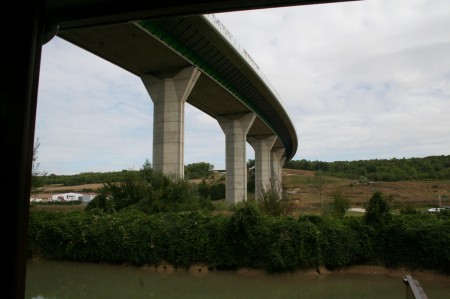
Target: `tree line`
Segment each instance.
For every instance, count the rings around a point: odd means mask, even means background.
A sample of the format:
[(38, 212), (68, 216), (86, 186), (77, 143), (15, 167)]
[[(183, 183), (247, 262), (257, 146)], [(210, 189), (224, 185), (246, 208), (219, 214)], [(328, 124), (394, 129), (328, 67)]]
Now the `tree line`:
[[(437, 180), (450, 179), (450, 155), (442, 155), (440, 156), (430, 156), (422, 158), (382, 159), (377, 159), (350, 161), (338, 161), (332, 162), (301, 160), (292, 160), (286, 163), (284, 167), (290, 169), (314, 171), (318, 171), (331, 176), (350, 179), (359, 179), (363, 177), (371, 181), (393, 181), (416, 180)], [(122, 170), (114, 172), (88, 172), (72, 175), (58, 175), (54, 174), (34, 175), (34, 178), (38, 177), (40, 185), (45, 185), (60, 184), (66, 186), (71, 186), (85, 184), (116, 182), (121, 181), (133, 173), (137, 173), (139, 170)], [(206, 162), (199, 162), (190, 164), (185, 166), (185, 177), (189, 179), (205, 179), (210, 177), (213, 173), (214, 165)], [(247, 163), (248, 168), (254, 164), (254, 160), (249, 160)]]
[(320, 171), (328, 175), (350, 179), (357, 179), (364, 177), (371, 181), (393, 181), (416, 180), (426, 180), (430, 179), (437, 180), (450, 179), (450, 155), (442, 155), (438, 156), (429, 156), (422, 158), (405, 158), (399, 159), (395, 158), (389, 159), (377, 159), (350, 161), (339, 161), (331, 162), (300, 160), (292, 160), (286, 163), (284, 167), (290, 169), (314, 171)]
[[(45, 173), (41, 175), (33, 173), (33, 177), (39, 176), (39, 181), (41, 185), (53, 185), (57, 184), (65, 186), (73, 186), (87, 184), (118, 182), (122, 181), (133, 175), (138, 174), (139, 170), (120, 170), (122, 171), (110, 172), (85, 172), (73, 175), (60, 175), (52, 174), (48, 175)], [(190, 179), (205, 179), (210, 177), (213, 173), (214, 165), (206, 162), (200, 162), (196, 163), (192, 163), (185, 166), (185, 178)], [(150, 167), (151, 167), (149, 160), (144, 163)]]

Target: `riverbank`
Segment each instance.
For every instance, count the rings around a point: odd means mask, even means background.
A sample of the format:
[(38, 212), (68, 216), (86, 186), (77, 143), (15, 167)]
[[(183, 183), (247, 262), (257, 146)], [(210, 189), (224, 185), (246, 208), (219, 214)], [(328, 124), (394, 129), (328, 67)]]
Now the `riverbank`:
[[(448, 282), (450, 286), (450, 275), (436, 271), (426, 270), (410, 269), (406, 267), (390, 268), (377, 265), (354, 265), (333, 270), (329, 270), (324, 267), (320, 267), (317, 269), (303, 269), (290, 272), (272, 273), (259, 269), (241, 268), (230, 270), (222, 270), (214, 268), (204, 264), (197, 264), (187, 268), (183, 267), (176, 267), (167, 262), (163, 262), (157, 265), (145, 265), (138, 268), (145, 272), (167, 273), (182, 272), (190, 273), (194, 275), (206, 275), (212, 272), (232, 272), (239, 275), (248, 276), (274, 276), (322, 277), (335, 274), (350, 274), (373, 275), (381, 275), (401, 279), (407, 275), (411, 275), (415, 279), (419, 281), (437, 281)], [(122, 265), (125, 267), (134, 267), (132, 266)]]
[[(156, 265), (148, 265), (136, 266), (128, 264), (124, 264), (114, 265), (120, 268), (129, 268), (138, 269), (144, 272), (164, 273), (168, 274), (177, 272), (181, 272), (201, 275), (213, 272), (232, 272), (240, 275), (253, 276), (305, 276), (318, 277), (337, 274), (385, 275), (385, 276), (402, 278), (411, 274), (414, 278), (427, 281), (434, 280), (447, 281), (450, 285), (450, 274), (446, 274), (441, 272), (430, 270), (411, 269), (404, 267), (390, 268), (378, 265), (355, 265), (332, 270), (329, 270), (322, 266), (316, 269), (304, 269), (288, 272), (282, 272), (272, 273), (261, 269), (241, 268), (227, 270), (223, 269), (217, 269), (205, 264), (196, 264), (189, 267), (177, 267), (164, 261)], [(34, 257), (28, 260), (29, 263), (36, 263), (55, 260), (38, 257)], [(83, 264), (99, 264), (112, 265), (107, 263), (99, 263), (81, 262)], [(81, 263), (79, 262), (72, 262), (75, 263)]]

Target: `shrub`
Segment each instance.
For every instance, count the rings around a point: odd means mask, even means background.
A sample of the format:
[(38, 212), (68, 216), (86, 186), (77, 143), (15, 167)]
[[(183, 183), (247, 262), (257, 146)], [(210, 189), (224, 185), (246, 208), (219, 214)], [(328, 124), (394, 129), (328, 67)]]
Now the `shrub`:
[(344, 196), (341, 190), (337, 189), (332, 195), (333, 199), (331, 207), (331, 214), (334, 218), (338, 218), (340, 219), (344, 217), (347, 211), (350, 207), (350, 200)]
[(286, 215), (290, 213), (293, 209), (292, 204), (289, 200), (286, 193), (281, 190), (278, 180), (271, 177), (269, 187), (266, 189), (261, 187), (261, 197), (258, 201), (258, 205), (262, 212), (268, 215), (273, 216)]
[(98, 200), (93, 200), (92, 204), (87, 206), (85, 210), (99, 208), (106, 212), (119, 211), (132, 208), (140, 210), (148, 214), (166, 212), (208, 210), (212, 210), (213, 206), (209, 198), (204, 198), (199, 196), (194, 185), (187, 180), (181, 179), (166, 175), (159, 171), (152, 169), (150, 164), (147, 161), (139, 172), (128, 172), (121, 181), (112, 183), (112, 182), (105, 183), (99, 191)]
[(107, 198), (105, 194), (101, 193), (94, 198), (94, 199), (89, 202), (85, 208), (85, 211), (89, 212), (90, 211), (96, 210), (100, 210), (106, 213), (110, 213), (114, 212), (113, 202)]
[(449, 273), (450, 269), (450, 223), (449, 219), (441, 219), (435, 215), (421, 214), (413, 214), (409, 215), (403, 215), (393, 218), (392, 222), (383, 228), (378, 241), (379, 252), (386, 265), (390, 267), (399, 266), (407, 266), (420, 269), (434, 269)]
[(242, 202), (237, 205), (234, 214), (230, 216), (211, 215), (197, 212), (162, 213), (149, 215), (135, 209), (123, 209), (119, 212), (108, 214), (99, 209), (92, 209), (89, 213), (82, 211), (62, 212), (30, 210), (28, 237), (29, 257), (36, 256), (53, 259), (86, 262), (129, 263), (134, 265), (153, 264), (167, 261), (179, 267), (187, 267), (200, 262), (222, 269), (245, 267), (257, 268), (275, 272), (293, 271), (297, 269), (325, 266), (330, 269), (371, 262), (381, 262), (388, 266), (401, 266), (450, 272), (450, 218), (426, 214), (415, 214), (395, 216), (383, 226), (371, 226), (358, 217), (346, 217), (342, 219), (322, 217), (316, 215), (296, 217), (290, 216), (268, 216), (262, 213), (254, 202)]
[(197, 191), (202, 198), (212, 200), (217, 200), (224, 199), (226, 196), (226, 187), (224, 183), (207, 184), (205, 180), (201, 180), (203, 181), (197, 185)]
[(408, 206), (404, 206), (400, 208), (400, 214), (403, 215), (416, 214), (420, 214), (420, 211), (419, 211), (412, 207)]

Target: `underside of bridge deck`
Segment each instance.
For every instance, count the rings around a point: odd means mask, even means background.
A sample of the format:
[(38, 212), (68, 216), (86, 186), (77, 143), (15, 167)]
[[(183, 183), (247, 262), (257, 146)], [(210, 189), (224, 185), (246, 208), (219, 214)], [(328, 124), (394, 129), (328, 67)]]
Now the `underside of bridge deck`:
[(152, 1), (130, 0), (126, 1), (92, 0), (50, 0), (44, 1), (27, 0), (23, 1), (10, 1), (1, 18), (3, 43), (2, 52), (4, 58), (2, 71), (7, 75), (2, 81), (2, 98), (0, 116), (1, 133), (8, 146), (3, 147), (5, 160), (3, 171), (7, 174), (3, 181), (8, 213), (4, 213), (0, 224), (6, 234), (3, 236), (2, 283), (3, 296), (7, 298), (25, 298), (25, 289), (29, 203), (34, 142), (35, 121), (42, 45), (52, 39), (59, 30), (115, 24), (137, 20), (189, 15), (296, 5), (315, 4), (344, 1), (283, 0), (217, 1)]

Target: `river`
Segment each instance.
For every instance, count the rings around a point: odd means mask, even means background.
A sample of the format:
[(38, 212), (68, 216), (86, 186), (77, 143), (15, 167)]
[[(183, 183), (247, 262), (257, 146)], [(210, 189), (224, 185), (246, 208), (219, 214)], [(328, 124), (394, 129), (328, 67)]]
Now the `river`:
[[(231, 299), (256, 299), (275, 298), (298, 299), (303, 298), (338, 299), (342, 298), (387, 299), (405, 298), (406, 290), (401, 271), (389, 273), (385, 271), (343, 271), (328, 273), (320, 275), (311, 271), (292, 274), (265, 274), (255, 271), (204, 271), (169, 270), (163, 271), (157, 270), (153, 267), (137, 267), (100, 264), (37, 260), (30, 260), (27, 265), (27, 273), (25, 295), (25, 299), (78, 299), (82, 298), (109, 299), (119, 298), (134, 299), (146, 298), (183, 299), (198, 298)], [(429, 299), (450, 299), (450, 276), (435, 276), (413, 275), (420, 283)]]

